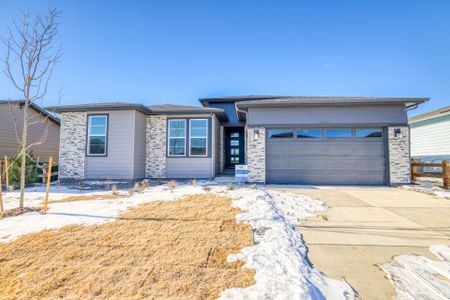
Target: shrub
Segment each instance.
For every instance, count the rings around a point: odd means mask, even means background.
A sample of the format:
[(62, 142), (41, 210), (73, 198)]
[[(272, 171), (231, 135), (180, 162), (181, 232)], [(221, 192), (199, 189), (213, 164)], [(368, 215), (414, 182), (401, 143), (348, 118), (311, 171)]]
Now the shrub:
[(192, 185), (193, 186), (197, 186), (197, 179), (192, 179), (192, 183), (191, 181)]
[(228, 185), (227, 183), (227, 187), (226, 185), (227, 190), (232, 191), (230, 190), (235, 190), (236, 186), (234, 184), (230, 183)]
[[(38, 170), (34, 160), (32, 151), (27, 151), (26, 164), (25, 186), (32, 185), (38, 182)], [(21, 173), (20, 175), (21, 163), (21, 156), (17, 156), (12, 158), (9, 169), (9, 182), (11, 186), (20, 187), (20, 181)]]
[(177, 182), (174, 180), (172, 180), (168, 182), (168, 187), (171, 192), (173, 192), (177, 185)]
[(209, 192), (211, 189), (211, 187), (206, 185), (202, 187), (204, 188), (202, 189), (206, 192)]

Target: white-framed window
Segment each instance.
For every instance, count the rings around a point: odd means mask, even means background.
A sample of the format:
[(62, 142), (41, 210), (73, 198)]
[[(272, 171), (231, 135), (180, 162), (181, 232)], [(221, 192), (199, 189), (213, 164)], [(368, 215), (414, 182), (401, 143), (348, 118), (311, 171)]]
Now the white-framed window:
[(192, 156), (208, 156), (208, 119), (190, 119), (189, 124), (189, 136), (190, 140), (189, 141), (190, 148), (189, 155)]
[(87, 155), (92, 156), (107, 156), (107, 147), (108, 125), (108, 115), (88, 115), (88, 132), (87, 151)]
[(168, 122), (168, 156), (186, 156), (186, 119), (170, 119)]

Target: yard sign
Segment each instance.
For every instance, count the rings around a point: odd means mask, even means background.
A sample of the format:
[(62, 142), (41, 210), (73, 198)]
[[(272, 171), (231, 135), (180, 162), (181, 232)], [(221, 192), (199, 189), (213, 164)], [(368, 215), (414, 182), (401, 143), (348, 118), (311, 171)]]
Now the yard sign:
[(248, 166), (246, 165), (236, 165), (235, 168), (235, 181), (237, 182), (244, 183), (248, 182)]

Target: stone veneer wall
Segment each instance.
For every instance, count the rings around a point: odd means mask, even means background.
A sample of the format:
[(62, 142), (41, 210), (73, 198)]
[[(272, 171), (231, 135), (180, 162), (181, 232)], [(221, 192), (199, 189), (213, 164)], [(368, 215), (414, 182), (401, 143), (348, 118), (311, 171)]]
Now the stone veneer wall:
[[(253, 127), (251, 128), (247, 128), (247, 162), (248, 168), (249, 182), (265, 183), (266, 179), (266, 145), (265, 140), (266, 136), (264, 127)], [(259, 130), (259, 138), (255, 138), (255, 131)]]
[(219, 141), (219, 164), (220, 164), (219, 168), (219, 172), (222, 173), (224, 169), (224, 127), (222, 126), (220, 126)]
[(87, 114), (84, 112), (75, 112), (71, 113), (62, 113), (61, 116), (59, 160), (59, 179), (83, 179), (85, 175), (85, 162), (86, 140), (86, 130)]
[(146, 126), (146, 178), (165, 178), (166, 174), (166, 143), (167, 121), (167, 116), (148, 116)]
[[(410, 183), (410, 131), (408, 126), (395, 126), (393, 127), (388, 127), (388, 142), (389, 162), (390, 184), (392, 185)], [(395, 129), (399, 129), (401, 133), (401, 137), (395, 137)]]

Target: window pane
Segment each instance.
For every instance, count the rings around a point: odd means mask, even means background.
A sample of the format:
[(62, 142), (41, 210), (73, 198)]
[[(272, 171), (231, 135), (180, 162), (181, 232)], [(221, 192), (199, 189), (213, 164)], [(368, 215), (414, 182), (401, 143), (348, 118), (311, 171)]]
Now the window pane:
[(298, 138), (322, 138), (322, 129), (301, 129), (296, 131), (297, 137)]
[(90, 116), (90, 125), (93, 126), (106, 126), (106, 116)]
[(269, 138), (292, 138), (293, 136), (293, 130), (269, 130)]
[(106, 133), (106, 126), (91, 126), (90, 133), (92, 135), (105, 135)]
[(106, 149), (105, 145), (106, 137), (102, 136), (103, 137), (91, 136), (89, 139), (89, 154), (106, 154)]
[(232, 132), (230, 135), (231, 138), (239, 138), (239, 132)]
[(206, 155), (206, 147), (207, 139), (205, 138), (192, 138), (191, 140), (191, 144), (190, 146), (191, 150), (190, 154), (193, 155)]
[(352, 136), (352, 129), (326, 129), (326, 137), (329, 138), (351, 138)]
[(185, 137), (185, 124), (186, 126), (185, 120), (169, 120), (169, 137)]
[(356, 129), (356, 137), (359, 138), (379, 138), (383, 136), (382, 131), (382, 129)]
[(173, 138), (169, 139), (169, 155), (185, 155), (185, 139), (183, 138)]
[(199, 127), (200, 128), (206, 128), (207, 126), (207, 120), (197, 120), (193, 119), (190, 124), (191, 128), (195, 128)]
[(232, 148), (231, 151), (231, 155), (239, 155), (239, 149), (237, 148)]
[(230, 142), (230, 146), (239, 146), (239, 140), (231, 140)]
[(239, 157), (231, 157), (231, 163), (239, 163)]
[(191, 137), (206, 137), (207, 133), (207, 131), (206, 127), (202, 128), (196, 127), (197, 128), (191, 127)]

